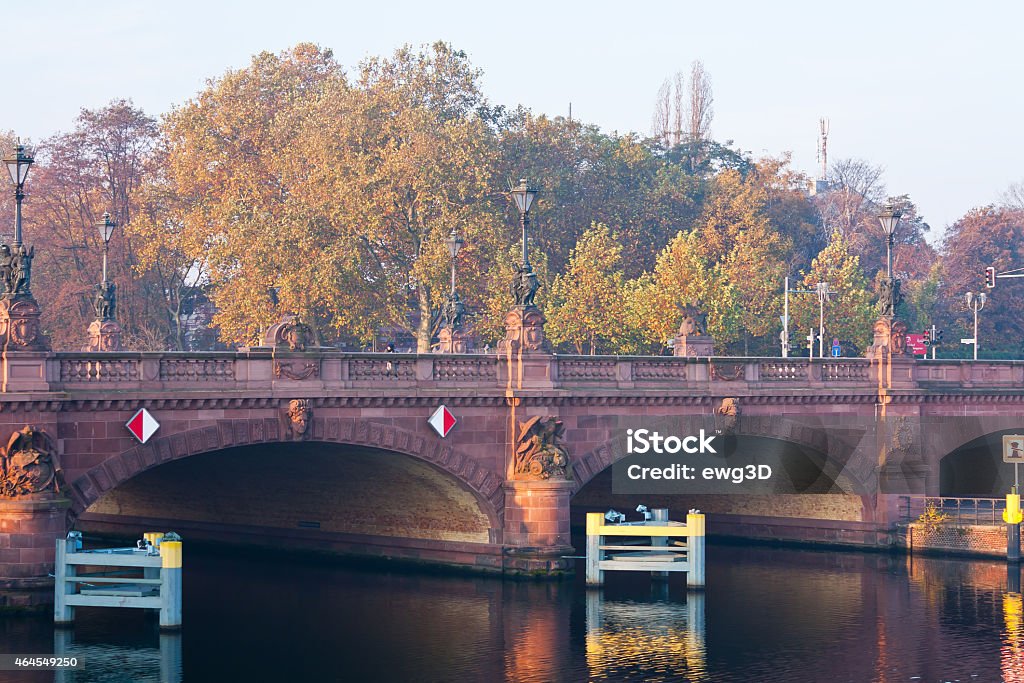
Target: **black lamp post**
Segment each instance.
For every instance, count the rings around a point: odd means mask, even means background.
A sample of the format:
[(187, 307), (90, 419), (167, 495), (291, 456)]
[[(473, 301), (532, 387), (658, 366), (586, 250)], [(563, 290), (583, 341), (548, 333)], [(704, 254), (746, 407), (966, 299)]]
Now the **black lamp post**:
[(446, 241), (451, 258), (451, 294), (454, 295), (456, 290), (456, 259), (458, 255), (465, 243), (464, 239), (459, 235), (454, 227)]
[(103, 221), (96, 225), (103, 243), (102, 280), (104, 284), (108, 282), (108, 252), (109, 242), (117, 225), (112, 219), (109, 212), (105, 212), (102, 217)]
[(22, 244), (22, 203), (24, 196), (24, 185), (34, 158), (27, 153), (23, 145), (19, 144), (15, 148), (13, 155), (3, 160), (7, 166), (12, 182), (15, 186), (16, 212), (15, 232), (13, 246), (17, 247)]
[(528, 240), (529, 212), (537, 192), (535, 188), (530, 187), (526, 179), (521, 179), (519, 185), (511, 190), (511, 194), (518, 208), (520, 213), (522, 232), (522, 261), (524, 269), (530, 269), (528, 257)]

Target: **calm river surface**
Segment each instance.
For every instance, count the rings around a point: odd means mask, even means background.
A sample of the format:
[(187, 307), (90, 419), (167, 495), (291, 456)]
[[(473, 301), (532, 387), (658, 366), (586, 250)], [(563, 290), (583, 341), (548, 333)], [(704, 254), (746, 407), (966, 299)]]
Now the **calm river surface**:
[(61, 651), (84, 658), (85, 668), (75, 672), (21, 674), (0, 672), (0, 681), (208, 681), (227, 682), (286, 681), (707, 681), (711, 682), (802, 681), (830, 683), (880, 681), (1024, 681), (1024, 634), (1020, 594), (1007, 593), (1008, 571), (1004, 563), (711, 544), (708, 551), (708, 589), (704, 595), (687, 594), (680, 576), (665, 586), (640, 575), (612, 575), (603, 592), (585, 591), (580, 580), (558, 584), (506, 582), (492, 579), (327, 565), (291, 558), (270, 560), (186, 547), (184, 628), (180, 635), (160, 636), (154, 618), (134, 610), (80, 610), (74, 631), (55, 631), (47, 617), (0, 617), (0, 652), (43, 653)]

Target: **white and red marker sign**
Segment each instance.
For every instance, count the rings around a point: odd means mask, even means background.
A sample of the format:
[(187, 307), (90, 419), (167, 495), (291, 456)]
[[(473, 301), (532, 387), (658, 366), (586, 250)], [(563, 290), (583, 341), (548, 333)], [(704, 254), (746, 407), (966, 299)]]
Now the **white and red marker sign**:
[(444, 439), (458, 421), (445, 405), (440, 405), (427, 421), (431, 427)]
[(149, 439), (158, 429), (160, 425), (144, 407), (134, 414), (130, 420), (125, 425), (128, 430), (141, 443), (145, 444)]

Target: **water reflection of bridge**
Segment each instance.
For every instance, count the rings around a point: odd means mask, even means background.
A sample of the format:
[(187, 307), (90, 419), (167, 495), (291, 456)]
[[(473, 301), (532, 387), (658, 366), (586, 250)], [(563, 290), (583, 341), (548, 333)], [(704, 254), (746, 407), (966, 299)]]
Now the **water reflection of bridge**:
[(78, 670), (58, 670), (54, 678), (55, 683), (72, 683), (78, 679), (79, 672), (88, 671), (88, 680), (129, 680), (135, 683), (179, 683), (183, 680), (182, 659), (182, 634), (161, 632), (157, 647), (142, 647), (96, 643), (76, 642), (75, 633), (72, 629), (60, 628), (54, 630), (54, 654), (59, 657), (75, 657), (85, 664)]

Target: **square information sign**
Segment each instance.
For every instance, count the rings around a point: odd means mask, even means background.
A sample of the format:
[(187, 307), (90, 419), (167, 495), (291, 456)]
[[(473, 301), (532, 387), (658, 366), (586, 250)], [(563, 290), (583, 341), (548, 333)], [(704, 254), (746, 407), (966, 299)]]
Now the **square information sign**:
[(1024, 435), (1003, 435), (1003, 461), (1007, 463), (1024, 463)]

